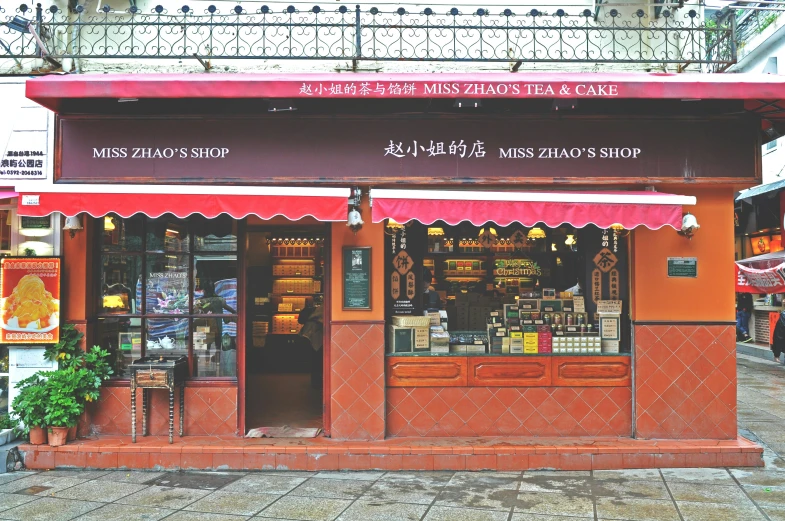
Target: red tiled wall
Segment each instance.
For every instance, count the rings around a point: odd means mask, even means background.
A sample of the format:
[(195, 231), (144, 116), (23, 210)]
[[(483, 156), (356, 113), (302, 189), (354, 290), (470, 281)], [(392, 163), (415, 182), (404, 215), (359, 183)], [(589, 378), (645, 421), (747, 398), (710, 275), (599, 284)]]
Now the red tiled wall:
[(500, 388), (496, 387), (463, 387), (443, 388), (411, 387), (411, 388), (387, 388), (387, 432), (388, 436), (592, 436), (631, 436), (631, 389), (627, 387)]
[[(228, 435), (237, 433), (237, 387), (186, 387), (185, 396), (184, 435)], [(89, 420), (92, 433), (108, 435), (131, 435), (130, 389), (126, 387), (104, 387), (101, 392), (101, 399), (90, 408)], [(149, 433), (153, 435), (168, 435), (168, 392), (164, 390), (153, 390), (151, 394), (151, 402), (149, 406)], [(142, 400), (140, 389), (137, 395), (137, 434), (141, 435), (142, 417)], [(175, 437), (179, 428), (179, 390), (175, 390)]]
[(679, 439), (737, 439), (735, 325), (635, 325), (636, 397), (636, 436), (642, 438)]
[(340, 440), (379, 440), (384, 438), (385, 431), (384, 420), (385, 395), (384, 364), (384, 323), (360, 324), (332, 323), (331, 330), (331, 437)]

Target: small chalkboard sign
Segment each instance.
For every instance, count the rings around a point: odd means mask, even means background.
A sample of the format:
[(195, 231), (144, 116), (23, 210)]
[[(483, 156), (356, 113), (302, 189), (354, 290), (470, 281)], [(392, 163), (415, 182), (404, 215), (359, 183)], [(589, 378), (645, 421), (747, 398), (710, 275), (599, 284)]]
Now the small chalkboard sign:
[(371, 247), (343, 247), (343, 310), (371, 310)]

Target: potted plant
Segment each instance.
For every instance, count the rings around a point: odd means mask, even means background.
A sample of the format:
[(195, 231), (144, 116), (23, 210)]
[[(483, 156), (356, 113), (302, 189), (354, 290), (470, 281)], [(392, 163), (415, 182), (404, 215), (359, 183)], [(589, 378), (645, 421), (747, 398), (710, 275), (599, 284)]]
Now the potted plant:
[(19, 420), (23, 426), (24, 431), (28, 431), (31, 445), (40, 445), (47, 442), (45, 426), (46, 406), (48, 396), (44, 381), (38, 373), (19, 382), (16, 387), (20, 391), (11, 403), (15, 418)]
[(18, 422), (14, 421), (14, 419), (8, 415), (0, 415), (0, 445), (4, 445), (16, 439), (16, 429), (18, 425)]
[(69, 428), (76, 425), (79, 418), (84, 410), (85, 404), (83, 397), (79, 394), (84, 376), (80, 371), (71, 368), (41, 373), (46, 379), (45, 387), (47, 396), (44, 419), (48, 428), (49, 446), (61, 446), (66, 443)]

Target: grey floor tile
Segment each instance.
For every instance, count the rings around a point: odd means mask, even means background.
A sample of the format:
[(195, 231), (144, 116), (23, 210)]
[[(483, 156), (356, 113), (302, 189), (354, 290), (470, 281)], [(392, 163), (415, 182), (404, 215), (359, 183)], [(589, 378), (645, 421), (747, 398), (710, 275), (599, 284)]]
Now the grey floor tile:
[(2, 518), (18, 521), (66, 521), (103, 506), (104, 503), (76, 501), (46, 497), (11, 509), (2, 513)]
[(227, 492), (220, 490), (208, 495), (184, 508), (184, 510), (211, 513), (229, 514), (251, 516), (259, 512), (281, 496), (277, 494), (251, 493), (241, 493)]
[(700, 483), (677, 483), (669, 483), (669, 488), (673, 497), (677, 501), (702, 502), (729, 504), (740, 504), (749, 503), (749, 500), (742, 490), (737, 486), (712, 485), (708, 485)]
[(179, 511), (166, 518), (169, 521), (244, 521), (249, 518), (244, 516), (210, 513), (185, 511)]
[(715, 468), (680, 468), (676, 469), (662, 469), (661, 471), (664, 478), (667, 482), (683, 482), (728, 485), (735, 485), (735, 482), (730, 475), (727, 470)]
[(591, 471), (576, 471), (544, 470), (539, 471), (526, 471), (522, 474), (525, 476), (542, 476), (560, 478), (566, 478), (591, 477)]
[(785, 486), (785, 471), (779, 470), (772, 470), (768, 468), (760, 469), (748, 469), (731, 469), (730, 472), (741, 484), (746, 485), (781, 486)]
[(118, 500), (117, 503), (123, 504), (156, 507), (158, 508), (181, 509), (194, 502), (211, 493), (211, 491), (182, 488), (176, 488), (155, 486), (151, 486), (136, 493), (125, 497)]
[(518, 494), (514, 507), (514, 513), (526, 513), (543, 514), (561, 516), (568, 516), (589, 517), (594, 515), (594, 508), (592, 498), (583, 496), (570, 496), (559, 494), (549, 494), (539, 493), (523, 492)]
[(46, 489), (36, 494), (46, 496), (89, 481), (84, 479), (65, 477), (49, 477), (48, 472), (31, 476), (10, 482), (0, 486), (0, 492), (11, 493), (16, 493), (32, 487), (47, 487)]
[(109, 481), (97, 480), (88, 482), (54, 493), (53, 495), (60, 498), (86, 501), (99, 499), (102, 502), (113, 502), (121, 498), (135, 493), (148, 487), (145, 485)]
[(77, 518), (77, 521), (107, 521), (111, 520), (134, 521), (156, 521), (172, 514), (174, 510), (137, 506), (113, 504), (108, 504)]
[(0, 511), (8, 510), (9, 509), (36, 500), (37, 496), (14, 494), (0, 493)]
[(594, 480), (592, 488), (593, 494), (597, 496), (619, 497), (645, 499), (654, 499), (669, 500), (668, 490), (662, 480), (654, 481)]
[(347, 508), (352, 502), (348, 500), (321, 498), (310, 498), (295, 496), (287, 496), (280, 499), (261, 512), (258, 516), (288, 519), (304, 521), (324, 521), (333, 520)]
[(678, 502), (679, 509), (683, 517), (684, 521), (762, 521), (766, 519), (755, 506), (750, 504), (738, 506), (736, 505), (693, 502)]
[(100, 478), (103, 480), (142, 484), (156, 479), (167, 473), (163, 472), (140, 471), (111, 471)]
[(615, 480), (619, 479), (623, 480), (646, 481), (662, 481), (662, 477), (661, 477), (658, 469), (627, 469), (623, 470), (595, 470), (592, 474), (595, 480)]
[(213, 491), (217, 490), (230, 484), (246, 475), (245, 473), (223, 472), (207, 472), (193, 471), (191, 472), (171, 472), (165, 473), (158, 477), (147, 481), (146, 484), (178, 488), (186, 488)]
[(536, 476), (524, 475), (519, 488), (521, 492), (563, 493), (573, 495), (577, 494), (582, 495), (592, 495), (592, 483), (591, 478), (571, 477), (564, 477)]
[(321, 478), (323, 479), (310, 479), (301, 484), (289, 493), (291, 495), (313, 497), (323, 497), (343, 499), (356, 499), (368, 490), (372, 484), (372, 482), (356, 480), (346, 480)]
[(520, 480), (519, 476), (515, 474), (489, 473), (456, 473), (443, 489), (436, 501), (435, 505), (449, 507), (490, 509), (507, 511), (516, 504)]
[(298, 486), (305, 481), (308, 477), (279, 475), (271, 472), (249, 474), (220, 489), (226, 492), (255, 493), (280, 494), (286, 494)]
[(775, 486), (749, 485), (744, 485), (744, 489), (751, 499), (760, 505), (781, 506), (785, 506), (785, 487)]
[(435, 485), (418, 481), (404, 482), (377, 481), (364, 493), (361, 499), (372, 501), (386, 501), (430, 505), (445, 486), (441, 484)]
[(370, 481), (374, 481), (381, 478), (385, 473), (382, 471), (324, 471), (316, 474), (312, 478), (323, 479), (334, 479), (351, 480)]
[(647, 499), (617, 498), (600, 497), (596, 498), (597, 516), (600, 519), (622, 519), (632, 521), (680, 521), (679, 514), (671, 501)]
[[(407, 472), (386, 472), (378, 481), (391, 482), (408, 482), (415, 481), (425, 483), (432, 483), (436, 484), (449, 482), (456, 473), (449, 471), (411, 471)], [(479, 475), (484, 473), (471, 473)]]
[(767, 514), (771, 521), (785, 521), (785, 507), (775, 506), (761, 505), (761, 509)]
[(48, 477), (71, 478), (76, 478), (90, 480), (101, 478), (113, 471), (103, 470), (82, 470), (78, 469), (70, 470), (62, 470), (56, 469), (40, 473), (40, 474)]
[(425, 505), (419, 505), (393, 502), (360, 500), (355, 502), (338, 517), (338, 521), (387, 521), (391, 520), (412, 521), (419, 521), (425, 513), (428, 507)]
[(509, 512), (486, 510), (433, 506), (429, 511), (424, 521), (507, 521)]
[(525, 513), (516, 513), (511, 516), (511, 521), (594, 521), (594, 517), (556, 516)]

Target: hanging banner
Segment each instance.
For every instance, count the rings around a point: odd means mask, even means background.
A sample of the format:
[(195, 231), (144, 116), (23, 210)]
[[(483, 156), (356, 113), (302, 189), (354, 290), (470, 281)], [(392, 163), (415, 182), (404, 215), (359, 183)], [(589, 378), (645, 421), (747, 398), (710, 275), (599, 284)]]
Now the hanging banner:
[(61, 273), (61, 259), (56, 257), (7, 257), (0, 260), (0, 344), (54, 344), (59, 342), (60, 323)]
[(785, 262), (774, 267), (767, 269), (754, 269), (735, 263), (736, 277), (736, 292), (743, 293), (756, 293), (760, 294), (785, 293)]

